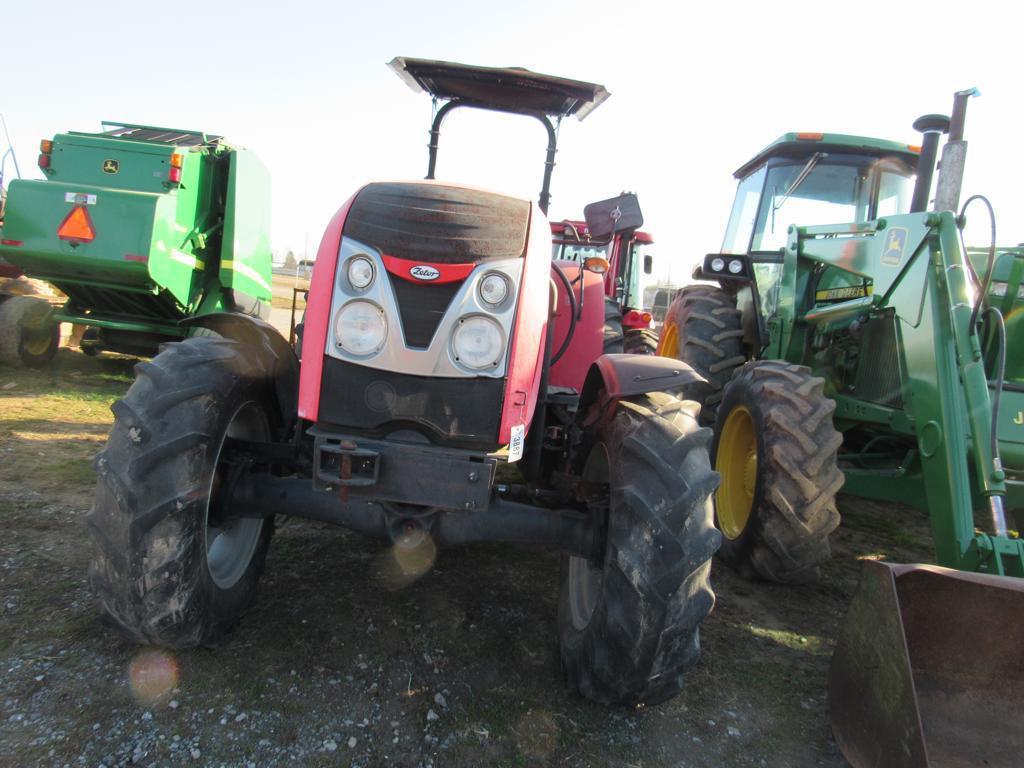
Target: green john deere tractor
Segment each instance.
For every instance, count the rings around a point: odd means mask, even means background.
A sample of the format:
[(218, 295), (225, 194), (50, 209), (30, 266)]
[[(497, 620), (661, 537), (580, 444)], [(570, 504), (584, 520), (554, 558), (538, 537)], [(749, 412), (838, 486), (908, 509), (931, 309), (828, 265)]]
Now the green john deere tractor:
[(68, 297), (63, 306), (53, 310), (42, 298), (0, 296), (0, 359), (11, 364), (41, 365), (52, 358), (58, 347), (60, 322), (87, 326), (80, 348), (90, 354), (105, 350), (142, 355), (154, 355), (161, 342), (179, 340), (190, 334), (189, 319), (218, 311), (265, 316), (272, 293), (269, 239), (269, 175), (254, 154), (206, 133), (118, 123), (105, 125), (102, 133), (64, 132), (41, 142), (38, 164), (46, 179), (11, 181), (0, 229), (0, 259), (8, 269), (51, 283)]
[[(682, 290), (668, 311), (658, 351), (691, 364), (712, 385), (701, 416), (714, 427), (713, 462), (722, 479), (716, 495), (716, 522), (725, 539), (719, 556), (745, 574), (784, 583), (815, 579), (829, 551), (828, 536), (840, 522), (834, 498), (840, 490), (867, 498), (903, 502), (928, 511), (939, 567), (868, 563), (833, 659), (830, 712), (837, 741), (853, 765), (1019, 765), (1024, 747), (1024, 707), (1020, 707), (1024, 626), (1024, 544), (1007, 521), (1008, 511), (1024, 526), (1024, 248), (996, 248), (994, 214), (991, 248), (964, 249), (961, 236), (965, 211), (988, 202), (977, 196), (958, 206), (966, 149), (963, 130), (968, 91), (956, 94), (952, 118), (929, 114), (914, 124), (924, 135), (922, 147), (836, 134), (786, 134), (737, 171), (739, 186), (721, 253), (707, 255), (694, 277), (707, 282)], [(935, 158), (947, 132), (933, 206), (929, 206)]]

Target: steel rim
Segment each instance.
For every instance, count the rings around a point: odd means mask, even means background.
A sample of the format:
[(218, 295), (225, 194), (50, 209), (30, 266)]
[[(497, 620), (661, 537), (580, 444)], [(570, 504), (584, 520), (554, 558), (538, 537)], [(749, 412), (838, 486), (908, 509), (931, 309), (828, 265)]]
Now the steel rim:
[(23, 326), (22, 332), (21, 347), (22, 351), (27, 354), (36, 357), (44, 355), (48, 350), (52, 343), (52, 329), (47, 327), (41, 328), (28, 328)]
[(233, 416), (218, 448), (217, 457), (204, 516), (204, 534), (207, 568), (213, 581), (220, 589), (227, 590), (237, 584), (247, 570), (259, 543), (264, 520), (253, 518), (237, 518), (225, 520), (216, 525), (210, 523), (210, 504), (223, 478), (224, 467), (220, 459), (224, 442), (228, 437), (246, 440), (265, 441), (269, 439), (269, 430), (265, 415), (257, 403), (250, 401), (241, 405)]
[(27, 334), (22, 342), (22, 348), (29, 354), (35, 357), (46, 353), (50, 346), (51, 340), (49, 334)]
[[(601, 595), (603, 583), (603, 568), (586, 558), (571, 556), (569, 560), (568, 576), (569, 610), (573, 627), (578, 631), (585, 629), (594, 614)], [(597, 525), (602, 526), (610, 508), (610, 462), (606, 446), (599, 442), (590, 452), (582, 476), (582, 485), (584, 496)]]
[(572, 624), (576, 630), (584, 630), (589, 623), (596, 608), (603, 580), (603, 575), (600, 569), (596, 568), (585, 558), (571, 556), (569, 564), (569, 602)]
[(748, 526), (757, 485), (757, 467), (758, 463), (756, 430), (751, 413), (745, 406), (737, 406), (730, 411), (722, 428), (715, 459), (715, 468), (722, 478), (716, 494), (716, 515), (720, 531), (730, 540), (738, 539)]
[(657, 355), (676, 358), (678, 357), (678, 332), (677, 325), (673, 322), (665, 324), (661, 332), (659, 344), (656, 350)]

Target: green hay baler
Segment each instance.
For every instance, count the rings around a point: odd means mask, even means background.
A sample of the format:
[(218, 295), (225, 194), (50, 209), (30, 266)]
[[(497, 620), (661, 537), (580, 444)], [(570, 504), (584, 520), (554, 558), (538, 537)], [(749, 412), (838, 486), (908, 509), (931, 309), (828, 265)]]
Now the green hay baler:
[(52, 309), (40, 300), (0, 300), (0, 355), (7, 363), (37, 365), (53, 357), (58, 343), (58, 323), (65, 322), (87, 327), (80, 346), (87, 354), (105, 350), (141, 355), (154, 355), (160, 343), (188, 336), (187, 319), (214, 312), (236, 312), (265, 317), (272, 293), (269, 235), (270, 188), (268, 172), (254, 154), (206, 133), (118, 123), (105, 125), (102, 133), (67, 132), (41, 142), (39, 165), (46, 179), (11, 181), (0, 233), (0, 258), (29, 277), (48, 281), (68, 297), (62, 307)]

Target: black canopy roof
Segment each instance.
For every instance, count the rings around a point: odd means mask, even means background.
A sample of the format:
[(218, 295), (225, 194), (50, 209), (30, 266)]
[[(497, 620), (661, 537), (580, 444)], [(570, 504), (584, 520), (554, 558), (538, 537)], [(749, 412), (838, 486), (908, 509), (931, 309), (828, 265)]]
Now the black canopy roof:
[(432, 60), (397, 57), (388, 64), (414, 91), (428, 93), (440, 99), (466, 101), (478, 106), (506, 111), (532, 111), (560, 117), (574, 115), (581, 121), (610, 95), (608, 91), (601, 85), (532, 72), (521, 67), (495, 68)]

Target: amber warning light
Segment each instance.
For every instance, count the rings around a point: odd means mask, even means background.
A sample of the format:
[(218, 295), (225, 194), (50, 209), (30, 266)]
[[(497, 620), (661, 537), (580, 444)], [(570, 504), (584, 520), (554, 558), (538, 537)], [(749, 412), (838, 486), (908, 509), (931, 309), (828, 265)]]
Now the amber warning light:
[(92, 241), (96, 234), (91, 219), (85, 206), (81, 205), (75, 205), (57, 229), (59, 239), (79, 243)]

